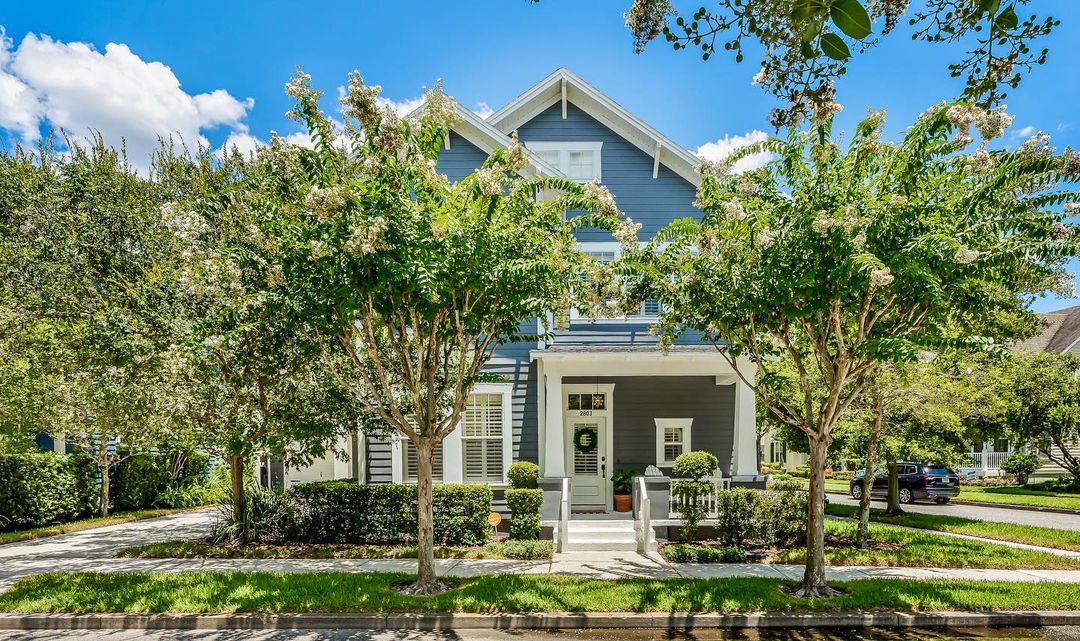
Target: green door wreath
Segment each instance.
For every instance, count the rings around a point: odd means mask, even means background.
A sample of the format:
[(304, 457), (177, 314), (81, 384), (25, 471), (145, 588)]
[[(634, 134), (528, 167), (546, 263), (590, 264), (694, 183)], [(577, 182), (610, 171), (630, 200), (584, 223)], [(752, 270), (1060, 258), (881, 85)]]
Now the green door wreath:
[(597, 447), (597, 428), (593, 426), (588, 427), (582, 426), (575, 429), (573, 442), (576, 451), (583, 453), (588, 453), (594, 451)]

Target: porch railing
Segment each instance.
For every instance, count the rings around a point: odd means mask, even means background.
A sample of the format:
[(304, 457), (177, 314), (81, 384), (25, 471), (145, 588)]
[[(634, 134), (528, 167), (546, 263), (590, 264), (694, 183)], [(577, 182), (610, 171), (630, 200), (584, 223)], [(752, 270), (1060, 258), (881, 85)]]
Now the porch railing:
[(570, 478), (562, 478), (561, 491), (559, 510), (558, 540), (557, 551), (562, 552), (566, 551), (568, 532), (568, 525), (570, 518), (571, 481)]
[(705, 508), (705, 519), (717, 518), (717, 497), (720, 490), (730, 489), (732, 479), (723, 477), (714, 477), (706, 480), (711, 486), (709, 490), (703, 494), (695, 497), (686, 497), (674, 491), (677, 482), (691, 479), (671, 479), (671, 487), (669, 509), (669, 518), (679, 518), (687, 505), (694, 504)]
[(644, 476), (635, 478), (636, 489), (639, 495), (637, 532), (636, 532), (638, 552), (642, 554), (648, 553), (652, 537), (651, 510), (651, 501), (649, 498)]
[(988, 452), (974, 452), (969, 454), (972, 466), (981, 469), (999, 469), (1002, 461), (1009, 456), (1010, 452), (996, 452), (998, 451)]

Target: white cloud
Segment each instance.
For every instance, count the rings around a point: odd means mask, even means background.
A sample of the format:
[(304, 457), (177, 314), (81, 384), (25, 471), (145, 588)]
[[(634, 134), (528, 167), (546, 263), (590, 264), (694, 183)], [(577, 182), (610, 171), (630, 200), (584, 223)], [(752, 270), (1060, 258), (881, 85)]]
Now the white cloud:
[(479, 117), (486, 120), (490, 116), (495, 112), (485, 101), (477, 102), (475, 107), (473, 110)]
[(1020, 138), (1026, 139), (1030, 137), (1037, 132), (1037, 128), (1031, 125), (1028, 125), (1014, 132), (1014, 137), (1019, 139)]
[[(260, 147), (266, 146), (267, 142), (247, 132), (235, 132), (226, 139), (216, 153), (220, 155), (235, 148), (245, 156), (250, 156)], [(313, 144), (309, 135), (305, 130), (288, 134), (283, 137), (287, 143), (312, 148)], [(336, 120), (332, 120), (338, 135), (337, 142), (344, 145), (343, 130), (343, 125)]]
[(236, 134), (248, 131), (244, 120), (255, 102), (251, 99), (239, 100), (223, 89), (201, 94), (190, 94), (182, 89), (180, 81), (169, 67), (159, 62), (146, 62), (123, 44), (108, 43), (103, 53), (88, 43), (56, 41), (46, 35), (28, 34), (14, 51), (9, 40), (0, 43), (0, 126), (13, 132), (24, 142), (36, 141), (42, 124), (64, 129), (78, 138), (98, 131), (109, 145), (119, 146), (123, 141), (133, 165), (144, 166), (160, 137), (176, 137), (189, 145), (208, 144), (203, 131), (217, 127), (226, 127)]
[[(713, 161), (720, 161), (736, 150), (749, 144), (766, 140), (769, 136), (761, 130), (754, 130), (743, 135), (726, 135), (714, 142), (709, 142), (702, 145), (696, 150), (696, 155), (703, 159)], [(762, 167), (773, 158), (773, 154), (769, 152), (759, 152), (740, 159), (732, 168), (733, 172), (738, 173)]]
[(419, 96), (412, 98), (396, 101), (381, 96), (376, 99), (376, 101), (380, 107), (390, 106), (399, 116), (404, 117), (419, 107), (423, 104), (423, 96)]

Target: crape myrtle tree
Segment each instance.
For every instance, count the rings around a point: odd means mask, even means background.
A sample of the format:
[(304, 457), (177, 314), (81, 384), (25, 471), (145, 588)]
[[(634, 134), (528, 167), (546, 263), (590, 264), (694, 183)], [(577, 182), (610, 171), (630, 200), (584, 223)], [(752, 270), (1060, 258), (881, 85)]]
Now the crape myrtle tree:
[(107, 515), (110, 499), (110, 470), (123, 457), (158, 444), (165, 428), (156, 406), (166, 392), (159, 374), (164, 336), (155, 320), (162, 293), (161, 259), (166, 236), (157, 216), (162, 196), (155, 182), (137, 174), (121, 151), (106, 147), (99, 136), (85, 143), (67, 140), (65, 153), (58, 153), (50, 140), (33, 153), (17, 147), (0, 161), (0, 293), (3, 357), (12, 367), (4, 372), (5, 410), (21, 414), (22, 431), (46, 431), (66, 439), (95, 460), (100, 476), (99, 513)]
[(1009, 425), (1020, 442), (1029, 443), (1050, 461), (1059, 466), (1072, 476), (1074, 484), (1080, 484), (1080, 459), (1076, 456), (1074, 447), (1080, 436), (1080, 378), (1076, 375), (1080, 368), (1080, 358), (1073, 354), (1038, 353), (1034, 354), (1021, 354), (1014, 362), (1008, 377), (1010, 382), (1008, 387), (1013, 403), (1008, 418)]
[[(454, 185), (436, 171), (437, 154), (456, 116), (456, 106), (437, 86), (427, 92), (421, 116), (406, 121), (376, 102), (380, 87), (365, 84), (358, 73), (352, 74), (342, 104), (346, 127), (339, 133), (317, 105), (320, 94), (311, 87), (309, 76), (299, 72), (286, 88), (296, 104), (291, 114), (307, 126), (315, 148), (282, 147), (279, 173), (264, 186), (276, 195), (273, 207), (289, 212), (291, 226), (282, 236), (287, 254), (285, 268), (296, 307), (305, 310), (349, 361), (357, 398), (366, 404), (365, 415), (379, 419), (367, 429), (403, 434), (417, 451), (418, 519), (418, 577), (410, 592), (427, 594), (441, 589), (433, 568), (432, 470), (434, 449), (457, 427), (473, 385), (486, 378), (482, 370), (499, 343), (538, 339), (532, 320), (572, 304), (589, 310), (613, 294), (611, 273), (587, 261), (575, 242), (574, 229), (593, 226), (614, 232), (625, 244), (636, 244), (636, 226), (621, 219), (611, 193), (596, 184), (583, 185), (551, 176), (528, 180), (514, 176), (526, 166), (527, 153), (519, 143), (493, 153), (476, 172)], [(592, 212), (567, 217), (566, 211)]]
[(252, 538), (245, 486), (253, 459), (260, 454), (283, 458), (288, 465), (305, 465), (331, 448), (339, 436), (358, 429), (356, 406), (326, 347), (330, 339), (296, 314), (283, 270), (283, 233), (291, 223), (290, 212), (272, 205), (281, 152), (280, 139), (248, 160), (235, 152), (216, 159), (206, 151), (166, 157), (169, 171), (162, 181), (170, 196), (160, 209), (162, 225), (171, 232), (168, 268), (172, 310), (168, 317), (173, 341), (166, 354), (165, 377), (174, 392), (166, 404), (174, 432), (222, 457), (230, 469), (232, 538), (243, 545)]
[[(700, 330), (732, 364), (745, 355), (767, 372), (775, 355), (785, 353), (796, 369), (800, 386), (796, 403), (784, 401), (753, 380), (743, 380), (778, 418), (806, 434), (811, 461), (806, 570), (798, 593), (809, 598), (834, 594), (825, 581), (823, 516), (824, 472), (835, 425), (884, 363), (915, 360), (920, 351), (985, 341), (968, 333), (972, 326), (984, 331), (995, 318), (1008, 323), (1027, 313), (1028, 293), (1062, 287), (1069, 278), (1062, 267), (1078, 246), (1060, 205), (1080, 198), (1059, 185), (1076, 182), (1080, 160), (1072, 151), (1055, 157), (1045, 136), (1039, 135), (1013, 151), (989, 151), (983, 145), (970, 154), (958, 153), (970, 144), (973, 124), (987, 140), (1001, 134), (1010, 119), (1000, 111), (987, 111), (968, 103), (940, 104), (921, 116), (896, 145), (879, 140), (883, 113), (873, 113), (858, 125), (844, 150), (829, 138), (834, 104), (821, 109), (812, 128), (741, 149), (728, 158), (733, 163), (746, 154), (769, 150), (779, 156), (767, 168), (739, 175), (727, 173), (727, 165), (703, 164), (697, 203), (703, 218), (677, 220), (639, 251), (628, 253), (623, 270), (641, 272), (633, 294), (659, 298), (665, 309), (658, 328), (667, 341), (688, 328)], [(820, 377), (824, 392), (818, 396), (810, 372)]]
[(910, 0), (711, 0), (705, 3), (664, 0), (634, 0), (624, 17), (633, 38), (636, 53), (661, 36), (676, 50), (697, 50), (705, 61), (719, 51), (731, 54), (737, 62), (760, 55), (760, 68), (753, 81), (788, 105), (772, 112), (772, 122), (778, 129), (797, 124), (820, 106), (833, 100), (836, 82), (845, 74), (852, 58), (873, 48), (884, 38), (906, 31), (911, 39), (923, 43), (943, 43), (963, 51), (963, 57), (947, 66), (950, 77), (965, 80), (963, 98), (989, 108), (1006, 97), (1003, 87), (1017, 88), (1024, 73), (1045, 62), (1049, 49), (1035, 46), (1035, 41), (1048, 36), (1061, 21), (1028, 13), (1030, 0), (927, 0), (912, 7)]

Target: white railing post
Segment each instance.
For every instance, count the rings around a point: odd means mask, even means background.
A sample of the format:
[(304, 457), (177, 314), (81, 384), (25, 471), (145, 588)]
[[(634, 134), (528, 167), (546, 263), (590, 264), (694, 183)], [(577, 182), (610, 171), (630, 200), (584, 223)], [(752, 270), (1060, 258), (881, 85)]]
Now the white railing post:
[(560, 505), (560, 514), (559, 523), (557, 552), (564, 552), (566, 548), (568, 535), (568, 524), (570, 516), (570, 478), (562, 478)]
[(637, 480), (640, 496), (639, 503), (639, 513), (638, 551), (642, 554), (648, 554), (652, 536), (651, 515), (651, 502), (648, 496), (647, 489), (644, 477), (638, 477)]

